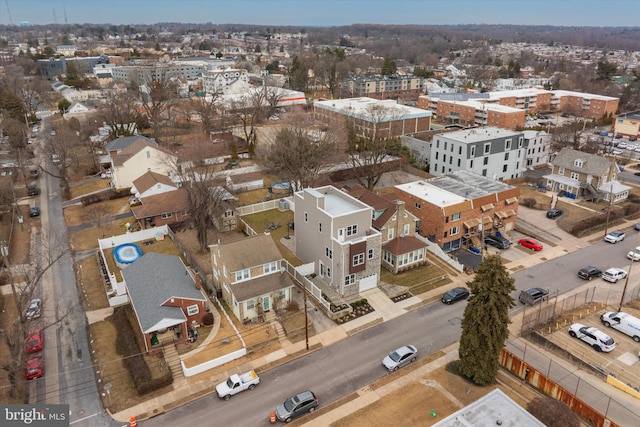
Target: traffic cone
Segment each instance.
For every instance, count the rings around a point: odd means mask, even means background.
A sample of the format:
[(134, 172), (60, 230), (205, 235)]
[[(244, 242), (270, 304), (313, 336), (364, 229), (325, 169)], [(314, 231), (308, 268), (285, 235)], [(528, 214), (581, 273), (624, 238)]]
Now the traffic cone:
[(135, 417), (131, 417), (129, 423), (130, 423), (130, 427), (137, 427), (137, 422)]
[(272, 412), (270, 415), (270, 420), (271, 424), (275, 424), (276, 420), (276, 416), (275, 412)]

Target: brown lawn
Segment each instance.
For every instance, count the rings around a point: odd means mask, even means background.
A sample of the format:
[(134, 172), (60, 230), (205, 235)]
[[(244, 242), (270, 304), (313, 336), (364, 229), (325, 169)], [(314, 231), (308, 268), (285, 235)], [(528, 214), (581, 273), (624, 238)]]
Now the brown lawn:
[(81, 181), (81, 183), (77, 185), (73, 185), (70, 189), (71, 195), (71, 200), (93, 192), (110, 188), (110, 180), (104, 179), (91, 179)]
[[(85, 206), (83, 205), (74, 205), (66, 207), (63, 212), (66, 224), (70, 227), (93, 222), (97, 216), (111, 216), (122, 213), (129, 212), (129, 208), (128, 199), (124, 198), (118, 198), (116, 199), (104, 201)], [(129, 218), (129, 219), (122, 221), (123, 228), (126, 222), (134, 223), (134, 218)]]
[(109, 306), (106, 294), (106, 290), (103, 285), (102, 274), (97, 260), (95, 256), (91, 256), (77, 263), (76, 268), (78, 278), (78, 282), (82, 291), (82, 297), (83, 308), (85, 311), (102, 309)]

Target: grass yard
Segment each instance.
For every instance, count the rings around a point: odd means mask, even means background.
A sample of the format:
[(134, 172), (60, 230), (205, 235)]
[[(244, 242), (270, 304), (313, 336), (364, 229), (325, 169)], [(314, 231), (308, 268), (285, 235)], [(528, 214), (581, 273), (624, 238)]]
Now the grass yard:
[(380, 281), (386, 283), (404, 287), (413, 294), (417, 295), (450, 283), (448, 272), (433, 264), (428, 265), (419, 267), (394, 275), (386, 269), (381, 269), (380, 277)]
[(109, 307), (108, 301), (106, 295), (106, 290), (103, 285), (102, 274), (97, 260), (94, 255), (81, 261), (76, 264), (76, 269), (78, 277), (78, 281), (83, 294), (82, 302), (84, 311), (96, 310)]
[[(129, 208), (128, 199), (124, 198), (117, 198), (92, 204), (87, 206), (81, 205), (74, 205), (66, 207), (63, 212), (66, 224), (70, 227), (77, 226), (82, 224), (95, 222), (99, 218), (112, 216), (123, 213), (129, 212)], [(134, 217), (122, 221), (122, 227), (127, 222), (133, 223)]]
[(294, 230), (288, 229), (288, 224), (294, 222), (294, 214), (290, 211), (281, 211), (277, 209), (269, 210), (241, 217), (248, 225), (258, 233), (263, 233), (270, 223), (280, 224), (280, 227), (268, 231), (285, 259), (294, 266), (298, 266), (303, 263), (280, 241), (288, 235), (293, 239), (295, 234)]
[(102, 190), (110, 188), (110, 180), (106, 179), (91, 179), (81, 181), (81, 183), (77, 185), (73, 185), (70, 189), (71, 195), (71, 199), (74, 199), (96, 191)]

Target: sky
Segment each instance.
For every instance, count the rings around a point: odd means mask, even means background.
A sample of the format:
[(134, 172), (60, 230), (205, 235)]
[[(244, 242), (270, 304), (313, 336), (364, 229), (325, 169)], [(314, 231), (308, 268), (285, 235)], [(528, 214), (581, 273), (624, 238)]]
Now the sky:
[(0, 0), (0, 25), (20, 24), (23, 20), (35, 25), (56, 23), (61, 24), (154, 24), (163, 22), (230, 24), (249, 24), (275, 26), (337, 26), (355, 24), (441, 25), (474, 24), (550, 25), (565, 26), (639, 26), (640, 0)]

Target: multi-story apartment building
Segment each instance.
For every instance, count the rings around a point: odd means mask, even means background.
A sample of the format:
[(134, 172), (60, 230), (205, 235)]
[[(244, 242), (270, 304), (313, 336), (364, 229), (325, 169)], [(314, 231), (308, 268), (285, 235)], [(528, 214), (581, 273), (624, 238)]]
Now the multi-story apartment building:
[(112, 70), (113, 79), (116, 81), (130, 82), (135, 80), (139, 81), (156, 80), (166, 79), (167, 77), (180, 78), (188, 80), (194, 80), (200, 78), (205, 70), (205, 66), (201, 64), (181, 63), (161, 63), (155, 62), (135, 63), (128, 63), (116, 66)]
[(59, 75), (67, 73), (68, 64), (73, 63), (77, 72), (81, 75), (93, 73), (93, 69), (99, 64), (109, 64), (109, 58), (106, 54), (94, 57), (76, 57), (68, 58), (63, 56), (59, 58), (53, 58), (37, 60), (36, 65), (41, 75), (48, 79), (51, 79)]
[(421, 109), (402, 105), (393, 100), (378, 100), (365, 97), (336, 100), (318, 101), (314, 103), (314, 116), (316, 120), (329, 124), (334, 124), (338, 126), (344, 126), (345, 119), (350, 120), (357, 135), (363, 137), (369, 137), (375, 134), (378, 138), (391, 138), (403, 135), (425, 132), (430, 129), (432, 112)]
[(520, 190), (516, 187), (478, 175), (467, 170), (459, 170), (440, 177), (417, 181), (395, 186), (394, 190), (399, 200), (404, 201), (407, 209), (420, 220), (419, 234), (438, 244), (445, 252), (469, 245), (482, 234), (488, 235), (498, 232), (506, 232), (515, 228)]
[[(513, 130), (524, 127), (525, 119), (525, 111), (517, 108), (495, 104), (487, 103), (476, 100), (469, 99), (468, 96), (474, 94), (441, 94), (442, 98), (431, 97), (427, 107), (422, 107), (435, 111), (437, 117), (450, 124), (458, 124), (469, 127), (486, 125)], [(426, 105), (423, 96), (423, 103), (419, 101), (419, 105)]]
[(525, 168), (524, 163), (526, 148), (523, 133), (492, 127), (467, 129), (435, 135), (431, 144), (430, 157), (430, 173), (437, 176), (459, 170), (467, 170), (494, 180), (512, 179), (521, 176)]
[(295, 225), (295, 254), (303, 263), (313, 263), (316, 274), (319, 279), (342, 297), (347, 297), (377, 286), (381, 259), (381, 234), (372, 225), (373, 211), (371, 207), (333, 186), (327, 186), (316, 188), (308, 188), (294, 194), (295, 211), (294, 215)]
[(557, 111), (591, 119), (599, 119), (606, 116), (615, 114), (618, 108), (619, 102), (619, 98), (612, 97), (593, 94), (588, 94), (577, 92), (557, 90), (553, 92), (551, 101), (551, 111)]
[(354, 77), (344, 80), (342, 84), (342, 90), (345, 95), (353, 97), (367, 97), (379, 99), (396, 99), (402, 97), (415, 97), (421, 93), (422, 81), (421, 77), (410, 75), (376, 75), (374, 76), (366, 76)]
[(523, 165), (526, 168), (535, 168), (542, 165), (546, 165), (549, 163), (551, 154), (551, 135), (543, 131), (524, 130), (523, 134), (524, 138), (524, 145), (526, 149), (525, 157)]
[(230, 88), (237, 85), (242, 85), (246, 90), (249, 80), (247, 71), (242, 69), (221, 69), (217, 70), (205, 71), (202, 73), (203, 87), (207, 95), (225, 94), (229, 93)]

